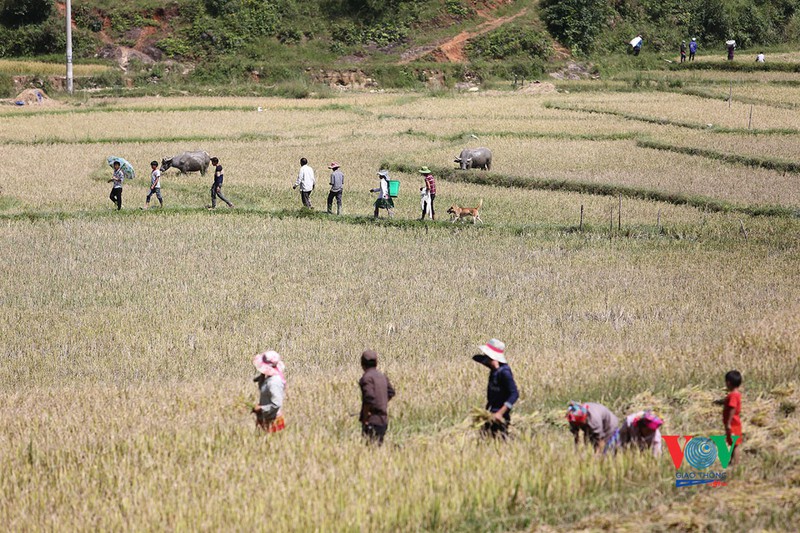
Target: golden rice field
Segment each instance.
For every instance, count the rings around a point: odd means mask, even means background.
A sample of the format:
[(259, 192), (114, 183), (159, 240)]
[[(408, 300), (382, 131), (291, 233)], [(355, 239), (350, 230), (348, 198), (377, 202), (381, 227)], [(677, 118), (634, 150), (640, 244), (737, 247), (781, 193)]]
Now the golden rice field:
[[(66, 73), (66, 68), (64, 64), (27, 60), (0, 59), (0, 73), (12, 75), (33, 75), (64, 76)], [(72, 73), (76, 76), (93, 76), (110, 70), (112, 67), (106, 65), (86, 64), (74, 64)]]
[[(203, 530), (350, 531), (795, 530), (800, 516), (800, 201), (797, 175), (636, 146), (639, 139), (798, 160), (791, 136), (705, 131), (574, 109), (595, 108), (702, 123), (739, 124), (738, 111), (706, 99), (671, 93), (559, 93), (549, 94), (350, 94), (323, 100), (167, 98), (105, 100), (48, 111), (0, 109), (0, 247), (0, 403), (0, 522), (9, 530)], [(721, 409), (711, 403), (724, 395), (723, 375), (734, 367), (744, 373), (744, 456), (724, 487), (675, 488), (675, 469), (666, 452), (660, 459), (629, 452), (602, 459), (574, 446), (563, 416), (569, 399), (604, 402), (620, 416), (654, 407), (665, 419), (664, 434), (721, 435)], [(418, 222), (420, 175), (393, 171), (402, 184), (394, 221), (370, 220), (380, 164), (444, 167), (466, 146), (487, 145), (494, 151), (493, 172), (497, 186), (439, 179), (436, 203), (439, 222)], [(513, 411), (512, 441), (501, 443), (482, 441), (469, 421), (470, 410), (484, 402), (487, 372), (469, 359), (490, 336), (504, 339), (522, 398)], [(281, 352), (288, 366), (287, 430), (267, 437), (256, 432), (244, 402), (254, 399), (252, 355), (269, 347)], [(385, 446), (366, 448), (358, 431), (360, 353), (365, 347), (375, 348), (396, 389)], [(142, 211), (151, 161), (185, 149), (205, 149), (225, 166), (225, 194), (237, 207), (206, 211), (212, 174), (180, 176), (172, 169), (162, 177), (166, 209)], [(110, 206), (107, 155), (125, 156), (139, 172), (124, 188), (122, 213)], [(345, 174), (344, 217), (322, 215), (330, 160), (339, 160)], [(318, 171), (313, 213), (303, 212), (292, 184), (302, 156)], [(482, 225), (453, 226), (445, 217), (448, 204), (474, 205), (483, 198)], [(762, 129), (799, 127), (792, 112), (758, 105)], [(668, 200), (671, 195), (724, 201), (740, 210), (715, 211)], [(560, 190), (503, 187), (504, 178), (564, 182)], [(568, 184), (627, 186), (622, 197), (600, 195)], [(747, 208), (781, 207), (772, 215), (750, 216)], [(635, 196), (638, 190), (663, 192), (664, 202)]]

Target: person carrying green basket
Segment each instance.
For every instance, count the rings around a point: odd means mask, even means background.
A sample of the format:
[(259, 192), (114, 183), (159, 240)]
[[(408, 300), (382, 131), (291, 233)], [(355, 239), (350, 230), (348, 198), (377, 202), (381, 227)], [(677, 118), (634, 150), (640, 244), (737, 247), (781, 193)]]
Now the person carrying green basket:
[[(386, 209), (388, 213), (389, 218), (393, 218), (394, 214), (394, 204), (390, 190), (390, 180), (388, 170), (382, 169), (377, 174), (380, 180), (380, 186), (377, 188), (370, 189), (370, 192), (379, 193), (379, 195), (374, 205), (374, 217), (379, 219), (379, 209)], [(399, 182), (393, 182), (399, 185)], [(394, 189), (398, 189), (396, 185)], [(395, 190), (395, 194), (397, 194), (397, 190)]]

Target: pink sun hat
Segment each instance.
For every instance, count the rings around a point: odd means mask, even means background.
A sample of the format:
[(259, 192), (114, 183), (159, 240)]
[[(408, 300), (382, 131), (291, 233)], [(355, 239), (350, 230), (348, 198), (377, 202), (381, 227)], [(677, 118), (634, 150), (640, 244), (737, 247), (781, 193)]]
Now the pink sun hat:
[(504, 364), (508, 364), (504, 354), (506, 345), (501, 341), (492, 337), (486, 344), (479, 346), (479, 350), (491, 359), (492, 359)]
[(267, 377), (271, 377), (276, 375), (280, 376), (281, 380), (286, 384), (286, 380), (284, 375), (285, 367), (280, 355), (276, 352), (271, 350), (254, 355), (253, 363), (257, 371)]
[(335, 162), (331, 162), (328, 166), (328, 169), (334, 170), (332, 169), (337, 169), (341, 166), (338, 162), (334, 161)]

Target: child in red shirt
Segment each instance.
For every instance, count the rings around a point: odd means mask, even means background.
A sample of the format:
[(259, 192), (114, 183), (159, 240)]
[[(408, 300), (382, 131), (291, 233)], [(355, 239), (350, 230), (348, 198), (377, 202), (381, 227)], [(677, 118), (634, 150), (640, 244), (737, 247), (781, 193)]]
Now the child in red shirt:
[(735, 370), (726, 373), (725, 378), (726, 387), (729, 392), (724, 401), (723, 412), (723, 423), (725, 427), (726, 437), (726, 441), (729, 446), (732, 444), (733, 436), (739, 437), (733, 450), (731, 460), (731, 466), (739, 463), (739, 450), (742, 443), (742, 427), (740, 418), (741, 406), (741, 392), (739, 391), (742, 381), (741, 373)]

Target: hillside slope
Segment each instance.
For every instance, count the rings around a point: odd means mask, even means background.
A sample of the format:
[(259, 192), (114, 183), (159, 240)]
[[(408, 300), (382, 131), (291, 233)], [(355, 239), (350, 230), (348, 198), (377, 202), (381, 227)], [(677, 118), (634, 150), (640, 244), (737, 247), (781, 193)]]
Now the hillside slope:
[[(183, 76), (193, 83), (212, 84), (249, 81), (269, 83), (308, 78), (308, 72), (355, 69), (380, 78), (390, 85), (413, 85), (426, 75), (421, 70), (435, 68), (448, 83), (457, 77), (493, 77), (532, 76), (547, 70), (553, 58), (571, 54), (584, 57), (625, 51), (627, 41), (638, 33), (645, 36), (645, 51), (671, 50), (690, 35), (698, 37), (705, 49), (720, 47), (726, 38), (735, 38), (742, 47), (799, 40), (800, 26), (796, 0), (619, 0), (611, 4), (601, 0), (335, 0), (173, 0), (167, 3), (150, 0), (135, 0), (123, 3), (107, 0), (73, 0), (74, 57), (77, 61), (96, 58), (117, 62), (127, 74), (129, 84), (157, 83), (171, 76)], [(64, 6), (60, 0), (0, 0), (0, 57), (64, 56), (65, 40), (63, 28)]]

